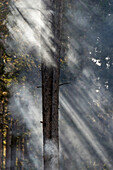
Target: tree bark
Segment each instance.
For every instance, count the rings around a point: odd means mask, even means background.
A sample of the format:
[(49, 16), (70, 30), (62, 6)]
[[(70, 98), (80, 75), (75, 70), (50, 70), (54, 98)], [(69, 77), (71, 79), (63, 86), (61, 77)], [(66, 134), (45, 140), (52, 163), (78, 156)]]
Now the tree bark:
[(23, 156), (23, 136), (21, 136), (19, 137), (18, 150), (18, 170), (23, 170), (24, 154)]
[(12, 121), (12, 130), (11, 143), (11, 170), (15, 170), (16, 168), (16, 156), (17, 142), (16, 131), (16, 127), (14, 121)]
[(55, 3), (55, 7), (56, 11), (54, 25), (55, 23), (54, 31), (53, 29), (55, 38), (56, 46), (56, 53), (54, 55), (54, 60), (56, 64), (56, 67), (53, 68), (53, 84), (52, 101), (52, 138), (58, 146), (56, 147), (59, 148), (59, 134), (58, 136), (59, 132), (59, 127), (58, 129), (59, 125), (58, 122), (59, 118), (58, 114), (59, 98), (59, 83), (60, 69), (60, 65), (61, 49), (61, 40), (62, 26), (62, 22), (63, 6), (63, 0), (57, 0), (53, 3)]
[(23, 156), (24, 154), (24, 160), (23, 169), (25, 169), (25, 170), (29, 168), (27, 166), (29, 165), (26, 165), (30, 163), (30, 154), (29, 156), (30, 152), (29, 154), (29, 149), (27, 144), (29, 141), (30, 136), (27, 134), (26, 136), (25, 134), (24, 141), (24, 151)]
[(0, 169), (2, 169), (2, 131), (0, 129)]
[(11, 142), (10, 137), (10, 127), (7, 128), (6, 142), (6, 170), (10, 170), (10, 146)]
[(48, 145), (48, 143), (52, 138), (51, 134), (52, 128), (52, 68), (48, 68), (46, 65), (42, 64), (42, 97), (43, 113), (43, 149), (44, 155), (43, 153), (44, 157), (44, 170), (48, 170), (51, 169), (51, 157), (47, 151), (46, 150), (46, 145)]
[(2, 103), (3, 101), (2, 106), (2, 119), (1, 124), (2, 138), (2, 163), (1, 164), (3, 169), (4, 167), (4, 163), (3, 165), (4, 159), (4, 134), (3, 136), (4, 132), (4, 124), (3, 126), (4, 122), (4, 116), (5, 112), (4, 107), (4, 98), (3, 100)]
[(0, 123), (1, 121), (0, 126), (0, 169), (2, 169), (2, 139), (3, 141), (2, 136), (2, 102), (0, 102)]
[(55, 61), (56, 67), (52, 66), (47, 67), (46, 63), (42, 63), (42, 91), (43, 119), (43, 144), (44, 166), (44, 170), (58, 170), (59, 168), (59, 122), (58, 124), (59, 118), (58, 110), (59, 100), (59, 82), (60, 68), (60, 64), (61, 44), (61, 36), (62, 16), (63, 4), (63, 0), (52, 0), (54, 1), (49, 1), (53, 10), (54, 11), (54, 15), (50, 18), (52, 18), (51, 24), (52, 22), (52, 24), (51, 28), (54, 36), (54, 39), (53, 40), (56, 51), (54, 53), (50, 54), (53, 60)]
[[(4, 168), (3, 167), (3, 122), (4, 108), (4, 100), (2, 94), (3, 90), (1, 84), (0, 85), (0, 99), (1, 97), (0, 106), (0, 169)], [(3, 49), (3, 45), (0, 41), (0, 70), (1, 76), (3, 74), (3, 70), (4, 66), (3, 62), (3, 58), (2, 58), (4, 50), (3, 51), (4, 47)]]

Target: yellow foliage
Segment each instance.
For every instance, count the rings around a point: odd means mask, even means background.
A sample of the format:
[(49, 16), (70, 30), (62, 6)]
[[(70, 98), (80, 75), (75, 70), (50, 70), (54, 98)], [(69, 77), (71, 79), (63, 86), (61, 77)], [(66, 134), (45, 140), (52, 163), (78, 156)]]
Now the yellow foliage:
[(5, 91), (1, 93), (3, 94), (1, 95), (7, 96), (8, 94), (9, 93)]

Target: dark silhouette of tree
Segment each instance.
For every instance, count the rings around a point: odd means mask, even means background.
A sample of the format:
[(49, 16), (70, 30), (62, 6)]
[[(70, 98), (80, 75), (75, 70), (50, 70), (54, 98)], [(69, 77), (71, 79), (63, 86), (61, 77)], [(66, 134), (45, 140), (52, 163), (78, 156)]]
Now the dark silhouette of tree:
[[(55, 52), (51, 52), (50, 50), (50, 54), (56, 65), (55, 67), (53, 66), (49, 66), (44, 62), (42, 60), (42, 95), (43, 115), (43, 138), (44, 144), (43, 142), (44, 158), (44, 168), (45, 170), (54, 169), (59, 169), (59, 115), (58, 111), (59, 99), (59, 83), (60, 67), (61, 47), (61, 38), (62, 22), (63, 2), (63, 0), (55, 0), (53, 1), (48, 1), (46, 2), (47, 8), (49, 8), (53, 10), (54, 12), (51, 17), (52, 18), (51, 20), (52, 24), (51, 25), (53, 33), (53, 37), (54, 36), (52, 40), (53, 42), (53, 46), (55, 46)], [(54, 145), (52, 146), (49, 152), (48, 149), (49, 145)], [(53, 148), (53, 152), (52, 150)]]

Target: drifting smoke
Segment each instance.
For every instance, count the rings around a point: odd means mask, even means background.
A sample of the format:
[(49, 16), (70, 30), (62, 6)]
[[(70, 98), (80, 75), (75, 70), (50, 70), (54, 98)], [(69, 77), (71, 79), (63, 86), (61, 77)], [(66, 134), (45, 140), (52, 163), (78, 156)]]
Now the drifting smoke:
[[(14, 120), (18, 120), (17, 119), (21, 122), (21, 126), (25, 126), (27, 131), (31, 133), (29, 141), (27, 145), (27, 153), (28, 151), (30, 161), (32, 161), (33, 167), (37, 169), (42, 169), (43, 162), (42, 159), (42, 127), (40, 121), (42, 120), (41, 109), (41, 98), (39, 94), (39, 92), (35, 97), (30, 91), (30, 87), (26, 86), (22, 87), (22, 85), (14, 87), (13, 86), (13, 90), (11, 90), (12, 98), (10, 99), (10, 103), (9, 108), (13, 115), (12, 115)], [(28, 168), (29, 170), (29, 166), (27, 165), (26, 165), (26, 169)]]
[[(68, 56), (68, 69), (67, 80), (70, 81), (70, 85), (61, 87), (60, 92), (60, 133), (61, 155), (61, 169), (70, 169), (74, 170), (75, 169), (79, 170), (86, 169), (108, 169), (112, 170), (113, 168), (112, 158), (113, 150), (112, 151), (113, 146), (112, 143), (113, 137), (112, 128), (113, 130), (112, 98), (111, 88), (112, 84), (110, 78), (112, 77), (109, 69), (112, 68), (112, 54), (110, 53), (109, 46), (113, 45), (113, 41), (110, 39), (111, 33), (112, 28), (108, 26), (110, 22), (109, 15), (109, 11), (105, 18), (106, 25), (104, 25), (104, 22), (101, 16), (103, 12), (98, 3), (85, 1), (72, 1), (72, 5), (69, 9), (66, 14), (66, 19), (67, 21), (64, 27), (67, 27), (69, 47)], [(105, 41), (108, 36), (108, 41), (108, 45)], [(61, 71), (61, 79), (63, 74)], [(106, 57), (110, 55), (110, 58)], [(105, 63), (103, 61), (105, 57)]]
[[(108, 51), (107, 46), (105, 41), (108, 36), (108, 32), (102, 31), (100, 30), (104, 25), (104, 21), (100, 18), (102, 11), (96, 3), (79, 0), (78, 2), (72, 1), (72, 7), (67, 10), (65, 15), (66, 23), (64, 23), (64, 29), (68, 36), (68, 62), (65, 74), (61, 69), (61, 80), (62, 82), (63, 75), (66, 74), (66, 82), (69, 78), (72, 84), (61, 87), (60, 92), (60, 170), (75, 170), (100, 169), (104, 168), (112, 170), (113, 168), (112, 158), (113, 152), (113, 143), (112, 145), (113, 136), (112, 94), (110, 90), (110, 84), (108, 87), (109, 76), (104, 78), (102, 77), (109, 73), (109, 68), (102, 70), (103, 66), (110, 63), (108, 54), (104, 56)], [(8, 26), (11, 37), (9, 41), (6, 44), (7, 50), (10, 52), (16, 51), (19, 55), (34, 50), (36, 51), (35, 56), (39, 58), (43, 57), (44, 61), (49, 65), (55, 65), (54, 61), (51, 58), (50, 51), (55, 51), (52, 42), (53, 35), (52, 34), (50, 20), (53, 12), (51, 10), (47, 10), (44, 3), (38, 0), (24, 1), (21, 0), (16, 2), (12, 1), (11, 6), (11, 13), (8, 18)], [(33, 147), (33, 151), (29, 151), (29, 157), (36, 169), (43, 169), (42, 160), (42, 127), (40, 123), (42, 119), (41, 99), (39, 88), (34, 97), (31, 91), (32, 87), (26, 86), (24, 88), (21, 86), (13, 87), (11, 91), (12, 97), (10, 101), (10, 109), (13, 114), (13, 118), (21, 117), (27, 128), (31, 133), (31, 137), (29, 141), (28, 148)], [(46, 148), (51, 157), (56, 151), (55, 144), (51, 141), (47, 141)], [(111, 29), (111, 19), (112, 15), (111, 14), (104, 18), (106, 23), (105, 30), (107, 30), (108, 25)], [(107, 58), (103, 65), (103, 57)], [(105, 45), (106, 51), (102, 49)], [(26, 164), (26, 169), (30, 169), (29, 168)], [(51, 160), (52, 162), (56, 160)]]
[[(46, 5), (41, 0), (37, 1), (35, 0), (29, 1), (25, 1), (21, 0), (19, 1), (11, 1), (10, 6), (10, 13), (7, 19), (7, 26), (9, 30), (10, 36), (8, 40), (7, 38), (6, 45), (6, 49), (9, 54), (15, 54), (19, 59), (21, 55), (30, 54), (34, 56), (34, 61), (38, 58), (38, 63), (39, 65), (42, 59), (48, 66), (56, 66), (51, 56), (51, 52), (56, 52), (52, 42), (53, 37), (51, 29), (51, 18), (53, 11), (47, 9)], [(21, 84), (16, 86), (13, 83), (10, 89), (11, 96), (12, 96), (10, 100), (9, 109), (12, 113), (13, 119), (18, 121), (22, 123), (18, 126), (25, 126), (25, 131), (31, 135), (27, 141), (27, 148), (28, 158), (31, 163), (33, 169), (43, 169), (43, 161), (42, 148), (43, 144), (42, 133), (42, 127), (41, 122), (42, 118), (41, 99), (40, 89), (37, 93), (35, 90), (37, 86), (41, 84), (40, 82), (40, 78), (35, 78), (38, 80), (33, 83), (31, 88), (29, 84), (29, 80), (24, 86)], [(47, 152), (50, 157), (54, 155), (54, 158), (51, 159), (51, 166), (55, 165), (55, 152), (57, 155), (56, 145), (51, 141), (47, 141), (45, 148)], [(19, 77), (23, 77), (25, 73), (25, 69), (24, 72), (19, 71)], [(11, 72), (8, 68), (9, 65), (7, 64), (4, 72)], [(29, 169), (31, 168), (29, 164), (24, 164), (24, 168)], [(30, 75), (26, 74), (28, 80)], [(31, 77), (35, 77), (34, 72)]]
[(16, 54), (20, 55), (25, 53), (27, 54), (31, 51), (35, 50), (35, 56), (39, 58), (42, 57), (44, 61), (45, 61), (47, 65), (51, 65), (51, 64), (55, 66), (55, 64), (52, 58), (51, 59), (50, 51), (55, 52), (55, 49), (52, 43), (53, 35), (52, 36), (51, 26), (51, 22), (52, 10), (47, 10), (45, 5), (42, 0), (35, 1), (37, 0), (27, 1), (20, 0), (15, 2), (11, 1), (10, 9), (11, 13), (8, 17), (8, 21), (7, 26), (9, 30), (10, 34), (10, 39), (6, 43), (6, 47), (9, 53), (10, 52), (17, 52)]
[[(50, 167), (53, 169), (57, 169), (58, 165), (57, 161), (58, 157), (57, 159), (58, 155), (58, 151), (57, 146), (55, 142), (51, 140), (47, 140), (45, 144), (45, 150), (47, 154), (48, 159), (49, 157), (50, 163)], [(48, 170), (50, 169), (49, 167)]]
[[(112, 131), (113, 127), (113, 122), (112, 118), (113, 116), (110, 111), (106, 111), (107, 108), (112, 109), (112, 102), (110, 104), (111, 96), (101, 85), (101, 90), (97, 91), (97, 88), (95, 82), (95, 78), (94, 74), (89, 68), (85, 69), (78, 80), (68, 87), (62, 88), (60, 94), (60, 132), (60, 141), (62, 150), (61, 163), (63, 160), (63, 169), (89, 169), (98, 169), (105, 164), (108, 169), (113, 169), (112, 158), (112, 149), (113, 145), (112, 143), (113, 135)], [(107, 148), (109, 144), (109, 149)], [(70, 162), (71, 159), (71, 164)]]
[[(26, 127), (26, 132), (30, 132), (30, 136), (27, 143), (27, 152), (29, 159), (30, 162), (32, 162), (32, 167), (37, 170), (42, 170), (43, 168), (43, 151), (42, 153), (43, 147), (42, 149), (43, 144), (42, 123), (41, 125), (42, 117), (42, 109), (41, 107), (42, 103), (41, 98), (41, 94), (39, 91), (37, 94), (33, 95), (30, 91), (31, 88), (27, 85), (26, 85), (22, 87), (22, 85), (18, 85), (18, 86), (13, 87), (12, 91), (11, 89), (10, 91), (12, 95), (10, 102), (9, 108), (12, 113), (13, 118), (14, 120), (18, 120), (20, 123), (20, 125)], [(47, 155), (50, 157), (51, 163), (50, 163), (52, 168), (55, 169), (57, 162), (57, 155), (58, 151), (56, 145), (53, 140), (48, 140), (47, 142), (46, 140), (45, 148)], [(30, 169), (30, 168), (29, 164), (25, 164), (25, 162), (23, 167), (26, 169)], [(16, 132), (15, 135), (16, 137)]]

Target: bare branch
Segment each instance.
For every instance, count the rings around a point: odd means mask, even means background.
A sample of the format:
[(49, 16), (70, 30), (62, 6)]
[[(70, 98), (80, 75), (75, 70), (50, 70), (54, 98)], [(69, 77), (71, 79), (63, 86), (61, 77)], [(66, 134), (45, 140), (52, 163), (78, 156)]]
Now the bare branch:
[(37, 86), (37, 88), (42, 88), (42, 86)]
[[(66, 83), (62, 83), (58, 85), (60, 86), (72, 84), (68, 82), (67, 82)], [(37, 86), (37, 88), (42, 88), (42, 86)]]
[(60, 86), (65, 85), (67, 84), (67, 85), (71, 83), (68, 82), (66, 83), (62, 83), (58, 85)]

